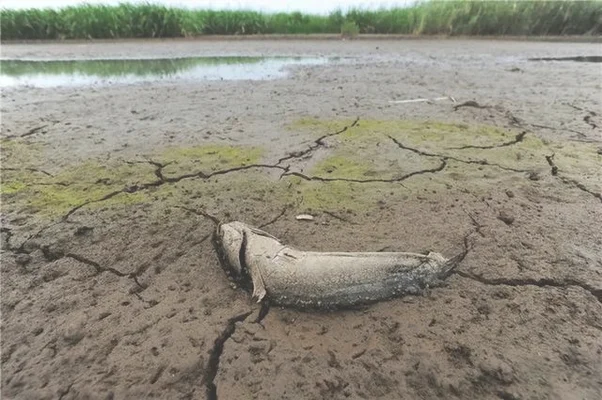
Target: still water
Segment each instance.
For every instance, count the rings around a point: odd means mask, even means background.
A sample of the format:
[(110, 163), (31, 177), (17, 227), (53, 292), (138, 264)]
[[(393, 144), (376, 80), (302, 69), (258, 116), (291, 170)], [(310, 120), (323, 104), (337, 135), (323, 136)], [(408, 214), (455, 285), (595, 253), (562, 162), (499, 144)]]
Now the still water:
[(234, 80), (260, 80), (281, 78), (287, 75), (286, 67), (293, 65), (321, 65), (335, 60), (327, 58), (281, 57), (193, 57), (187, 58), (152, 59), (122, 59), (38, 61), (24, 60), (0, 60), (0, 87), (28, 86), (41, 87), (79, 86), (119, 84), (128, 84), (144, 82), (171, 81)]

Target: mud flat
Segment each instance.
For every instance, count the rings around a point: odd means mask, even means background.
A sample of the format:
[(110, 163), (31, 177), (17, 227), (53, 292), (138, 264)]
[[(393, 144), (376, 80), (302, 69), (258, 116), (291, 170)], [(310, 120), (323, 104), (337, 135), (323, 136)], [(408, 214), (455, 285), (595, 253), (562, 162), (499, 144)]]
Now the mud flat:
[[(97, 82), (47, 87), (12, 85), (2, 89), (2, 398), (106, 398), (275, 399), (370, 398), (599, 399), (602, 395), (602, 139), (600, 64), (544, 59), (574, 57), (597, 59), (600, 45), (581, 43), (454, 41), (235, 42), (153, 41), (79, 44), (2, 45), (3, 60), (62, 60), (197, 57), (307, 57), (329, 61), (285, 66), (286, 74), (255, 79), (156, 78), (125, 82), (101, 76)], [(263, 306), (252, 303), (249, 294), (228, 281), (211, 244), (212, 222), (205, 213), (258, 226), (297, 248), (319, 251), (435, 251), (451, 257), (469, 245), (471, 249), (443, 287), (351, 310), (321, 312)], [(314, 221), (296, 221), (297, 214), (312, 214)], [(397, 101), (438, 98), (442, 100), (393, 103)]]

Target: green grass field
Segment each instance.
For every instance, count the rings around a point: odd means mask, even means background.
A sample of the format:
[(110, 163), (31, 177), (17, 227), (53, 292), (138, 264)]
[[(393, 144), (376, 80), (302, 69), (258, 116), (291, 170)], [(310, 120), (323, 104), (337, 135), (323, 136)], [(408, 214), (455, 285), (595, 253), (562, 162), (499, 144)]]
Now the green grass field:
[(355, 31), (350, 22), (356, 25), (360, 33), (428, 35), (432, 34), (455, 35), (598, 35), (602, 33), (602, 1), (472, 1), (460, 0), (455, 1), (424, 1), (407, 8), (398, 8), (374, 10), (352, 9), (345, 12), (335, 11), (327, 15), (317, 15), (297, 13), (265, 13), (253, 11), (216, 11), (172, 8), (153, 4), (122, 4), (118, 6), (84, 5), (53, 10), (49, 9), (2, 10), (0, 16), (1, 40), (122, 38), (186, 37), (204, 35), (295, 34), (341, 34), (341, 27)]

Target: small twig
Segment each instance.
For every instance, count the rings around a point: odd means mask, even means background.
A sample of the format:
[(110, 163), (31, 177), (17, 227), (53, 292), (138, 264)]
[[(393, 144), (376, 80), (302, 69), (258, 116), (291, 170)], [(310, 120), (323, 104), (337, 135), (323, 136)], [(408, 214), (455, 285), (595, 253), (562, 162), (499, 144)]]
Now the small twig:
[(482, 109), (491, 108), (491, 106), (487, 106), (481, 105), (475, 101), (471, 100), (454, 106), (452, 110), (456, 111), (460, 108), (465, 107), (469, 107), (478, 108)]

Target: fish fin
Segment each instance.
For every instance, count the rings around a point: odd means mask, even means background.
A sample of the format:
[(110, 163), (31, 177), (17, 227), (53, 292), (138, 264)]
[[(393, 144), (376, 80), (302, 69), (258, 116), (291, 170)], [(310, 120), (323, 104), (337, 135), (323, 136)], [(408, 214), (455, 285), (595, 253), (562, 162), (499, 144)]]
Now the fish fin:
[(251, 232), (260, 236), (267, 237), (275, 240), (279, 242), (280, 242), (280, 240), (272, 235), (262, 230), (256, 228), (250, 227), (249, 229)]
[(448, 262), (449, 260), (445, 258), (442, 254), (434, 252), (429, 252), (427, 256), (430, 259), (442, 264)]
[(253, 286), (253, 290), (252, 297), (258, 301), (256, 302), (260, 302), (265, 297), (267, 293), (262, 275), (259, 267), (255, 265), (251, 265), (249, 269), (249, 273), (250, 273)]

